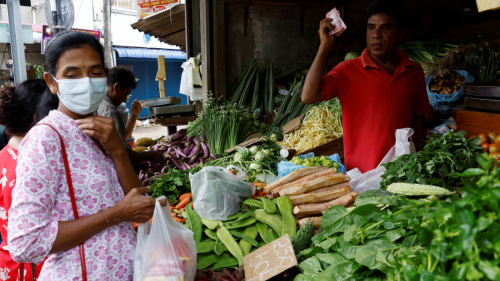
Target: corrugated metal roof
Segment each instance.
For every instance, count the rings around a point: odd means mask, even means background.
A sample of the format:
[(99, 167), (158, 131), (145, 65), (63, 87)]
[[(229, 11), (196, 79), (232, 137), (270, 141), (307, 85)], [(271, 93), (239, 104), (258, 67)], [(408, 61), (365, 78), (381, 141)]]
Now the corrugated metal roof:
[(152, 58), (156, 59), (159, 55), (163, 55), (167, 59), (181, 59), (186, 60), (186, 54), (179, 50), (155, 49), (133, 48), (128, 48), (112, 47), (117, 53), (120, 58)]
[(147, 17), (136, 22), (131, 25), (132, 28), (143, 32), (159, 39), (159, 41), (172, 45), (179, 46), (181, 50), (185, 50), (186, 44), (185, 17), (185, 4), (179, 4), (171, 8)]

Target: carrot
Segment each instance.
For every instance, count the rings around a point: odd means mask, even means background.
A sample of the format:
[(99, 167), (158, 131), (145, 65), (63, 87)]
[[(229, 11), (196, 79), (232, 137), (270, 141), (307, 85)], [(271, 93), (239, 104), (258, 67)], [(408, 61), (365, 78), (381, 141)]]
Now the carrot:
[(278, 187), (272, 190), (271, 192), (273, 197), (276, 198), (278, 197), (281, 190), (289, 188), (293, 186), (306, 183), (320, 177), (325, 176), (333, 175), (335, 174), (333, 168), (332, 168), (320, 172), (311, 174), (289, 183)]
[(139, 223), (135, 222), (133, 222), (133, 226), (136, 231), (138, 230)]
[(261, 186), (265, 187), (267, 185), (265, 183), (255, 182), (254, 185), (256, 187), (260, 187)]
[(184, 207), (180, 209), (179, 208), (179, 212), (181, 212), (186, 208)]
[(296, 205), (312, 203), (317, 203), (330, 201), (337, 198), (341, 197), (349, 193), (351, 188), (347, 187), (343, 187), (345, 188), (336, 189), (336, 190), (320, 192), (316, 193), (310, 193), (301, 195), (293, 196), (289, 196), (290, 202), (291, 200), (292, 205)]
[(150, 224), (152, 224), (153, 220), (153, 216), (149, 221)]
[(186, 194), (182, 194), (179, 198), (179, 200), (181, 203), (184, 199), (189, 197), (190, 198), (192, 197), (192, 193), (184, 193)]
[(232, 169), (230, 169), (229, 172), (234, 175), (236, 174), (234, 170)]
[(305, 223), (306, 220), (309, 220), (313, 225), (315, 229), (319, 229), (320, 225), (321, 227), (322, 216), (317, 216), (319, 217), (309, 217), (301, 219), (298, 224), (301, 226)]
[(174, 217), (174, 220), (178, 222), (184, 223), (185, 220), (182, 218)]
[(324, 203), (312, 204), (298, 205), (294, 207), (293, 212), (296, 215), (321, 215), (323, 212), (332, 207), (338, 205), (346, 206), (353, 202), (359, 193), (354, 191), (348, 194), (341, 197), (332, 201)]
[(269, 193), (274, 189), (282, 185), (289, 183), (298, 179), (314, 173), (320, 172), (327, 169), (325, 166), (316, 166), (314, 167), (307, 167), (302, 169), (296, 170), (276, 181), (266, 186), (265, 189), (266, 192)]
[(181, 202), (176, 205), (175, 209), (178, 210), (184, 207), (191, 202), (191, 197), (187, 197), (185, 198), (181, 201)]
[(309, 192), (321, 188), (334, 185), (339, 183), (346, 182), (350, 180), (349, 176), (343, 174), (339, 175), (335, 175), (331, 176), (327, 176), (321, 177), (307, 183), (299, 185), (294, 186), (284, 190), (280, 191), (280, 196), (285, 196), (298, 195)]
[(177, 217), (177, 213), (173, 212), (171, 212), (172, 217), (175, 217), (173, 218)]
[(172, 205), (171, 205), (169, 206), (170, 208), (171, 213), (174, 209), (176, 207)]
[(343, 182), (345, 183), (340, 183), (335, 185), (326, 187), (311, 191), (305, 194), (317, 193), (321, 192), (337, 190), (338, 189), (347, 187), (350, 188), (350, 182)]

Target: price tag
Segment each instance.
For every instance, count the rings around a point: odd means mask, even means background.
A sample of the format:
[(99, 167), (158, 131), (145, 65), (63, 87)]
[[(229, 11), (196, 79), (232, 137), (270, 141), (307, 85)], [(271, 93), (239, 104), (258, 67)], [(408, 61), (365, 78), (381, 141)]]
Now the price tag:
[(298, 263), (288, 234), (281, 237), (245, 256), (243, 260), (244, 264), (245, 278), (246, 281), (262, 281), (267, 280), (283, 272), (287, 269), (297, 265)]

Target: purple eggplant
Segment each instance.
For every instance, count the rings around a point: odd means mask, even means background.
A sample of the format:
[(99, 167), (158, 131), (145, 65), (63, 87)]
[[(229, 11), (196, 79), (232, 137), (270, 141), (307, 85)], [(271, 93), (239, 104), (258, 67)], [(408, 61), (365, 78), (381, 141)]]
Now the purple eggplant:
[(203, 135), (200, 136), (200, 141), (205, 142), (207, 142), (207, 140), (205, 136)]
[(155, 172), (154, 175), (157, 176), (161, 176), (161, 172)]
[(197, 145), (199, 145), (200, 141), (195, 138), (194, 140), (193, 138), (193, 142)]
[(188, 160), (188, 162), (186, 163), (190, 164), (194, 163), (196, 160), (197, 156), (196, 155), (192, 157)]
[(151, 177), (146, 179), (141, 183), (143, 183), (143, 187), (144, 186), (150, 183), (150, 182), (155, 178)]
[(148, 170), (149, 174), (152, 175), (154, 174), (154, 170), (150, 167)]
[(181, 170), (182, 170), (182, 166), (178, 163), (180, 162), (178, 162), (174, 159), (172, 159), (172, 162), (175, 166), (176, 167)]
[[(144, 176), (144, 174), (143, 170), (140, 170), (138, 175), (139, 177), (140, 178)], [(142, 182), (142, 179), (141, 180)]]
[(166, 153), (169, 154), (174, 151), (174, 148), (172, 147), (170, 147), (168, 148)]
[(186, 169), (191, 169), (192, 168), (188, 163), (184, 163)]
[(186, 129), (182, 129), (176, 133), (167, 137), (166, 141), (169, 142), (171, 142), (182, 139), (187, 134), (187, 130)]
[[(157, 150), (162, 151), (166, 151), (167, 149), (167, 147), (166, 146), (162, 146)], [(157, 151), (156, 149), (155, 151)]]
[(192, 143), (195, 138), (195, 136), (192, 136), (188, 138), (187, 141), (188, 142)]
[(202, 147), (204, 154), (204, 158), (210, 157), (208, 156), (210, 155), (208, 145), (203, 142), (202, 141), (201, 146)]
[(166, 173), (167, 172), (169, 167), (168, 166), (164, 166), (161, 171), (161, 173)]
[(160, 165), (155, 162), (152, 162), (153, 167), (158, 171), (162, 170), (161, 169), (161, 167), (159, 166)]
[(172, 142), (166, 145), (168, 147), (172, 147), (179, 144), (181, 142), (177, 141), (173, 141), (175, 142)]
[(202, 158), (204, 157), (199, 157), (198, 159), (198, 163), (204, 164), (205, 162), (206, 161)]
[(195, 146), (195, 145), (196, 144), (192, 143), (188, 146), (186, 146), (186, 148), (183, 152), (184, 154), (189, 155), (191, 151), (192, 151)]
[(177, 151), (172, 151), (170, 155), (172, 158), (172, 159), (179, 160), (180, 159), (177, 153), (175, 152)]
[(218, 158), (217, 155), (213, 154), (211, 154), (210, 157), (213, 161), (214, 160)]
[(176, 151), (177, 155), (183, 158), (187, 158), (187, 156), (183, 153), (179, 147), (177, 147), (175, 151)]
[(195, 146), (191, 151), (187, 157), (190, 158), (199, 154), (200, 149), (200, 145), (199, 144)]
[(198, 163), (194, 163), (192, 166), (192, 168), (198, 167), (200, 165)]

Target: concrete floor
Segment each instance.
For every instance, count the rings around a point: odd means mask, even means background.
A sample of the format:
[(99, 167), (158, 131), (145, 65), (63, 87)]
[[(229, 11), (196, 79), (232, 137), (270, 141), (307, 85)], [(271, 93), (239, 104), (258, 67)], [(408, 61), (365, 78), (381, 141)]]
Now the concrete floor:
[[(137, 127), (135, 128), (132, 134), (136, 140), (143, 137), (149, 137), (154, 139), (162, 136), (166, 136), (168, 135), (168, 131), (167, 127), (159, 125), (153, 125), (155, 126)], [(188, 127), (186, 126), (177, 126), (178, 131), (179, 130)]]

